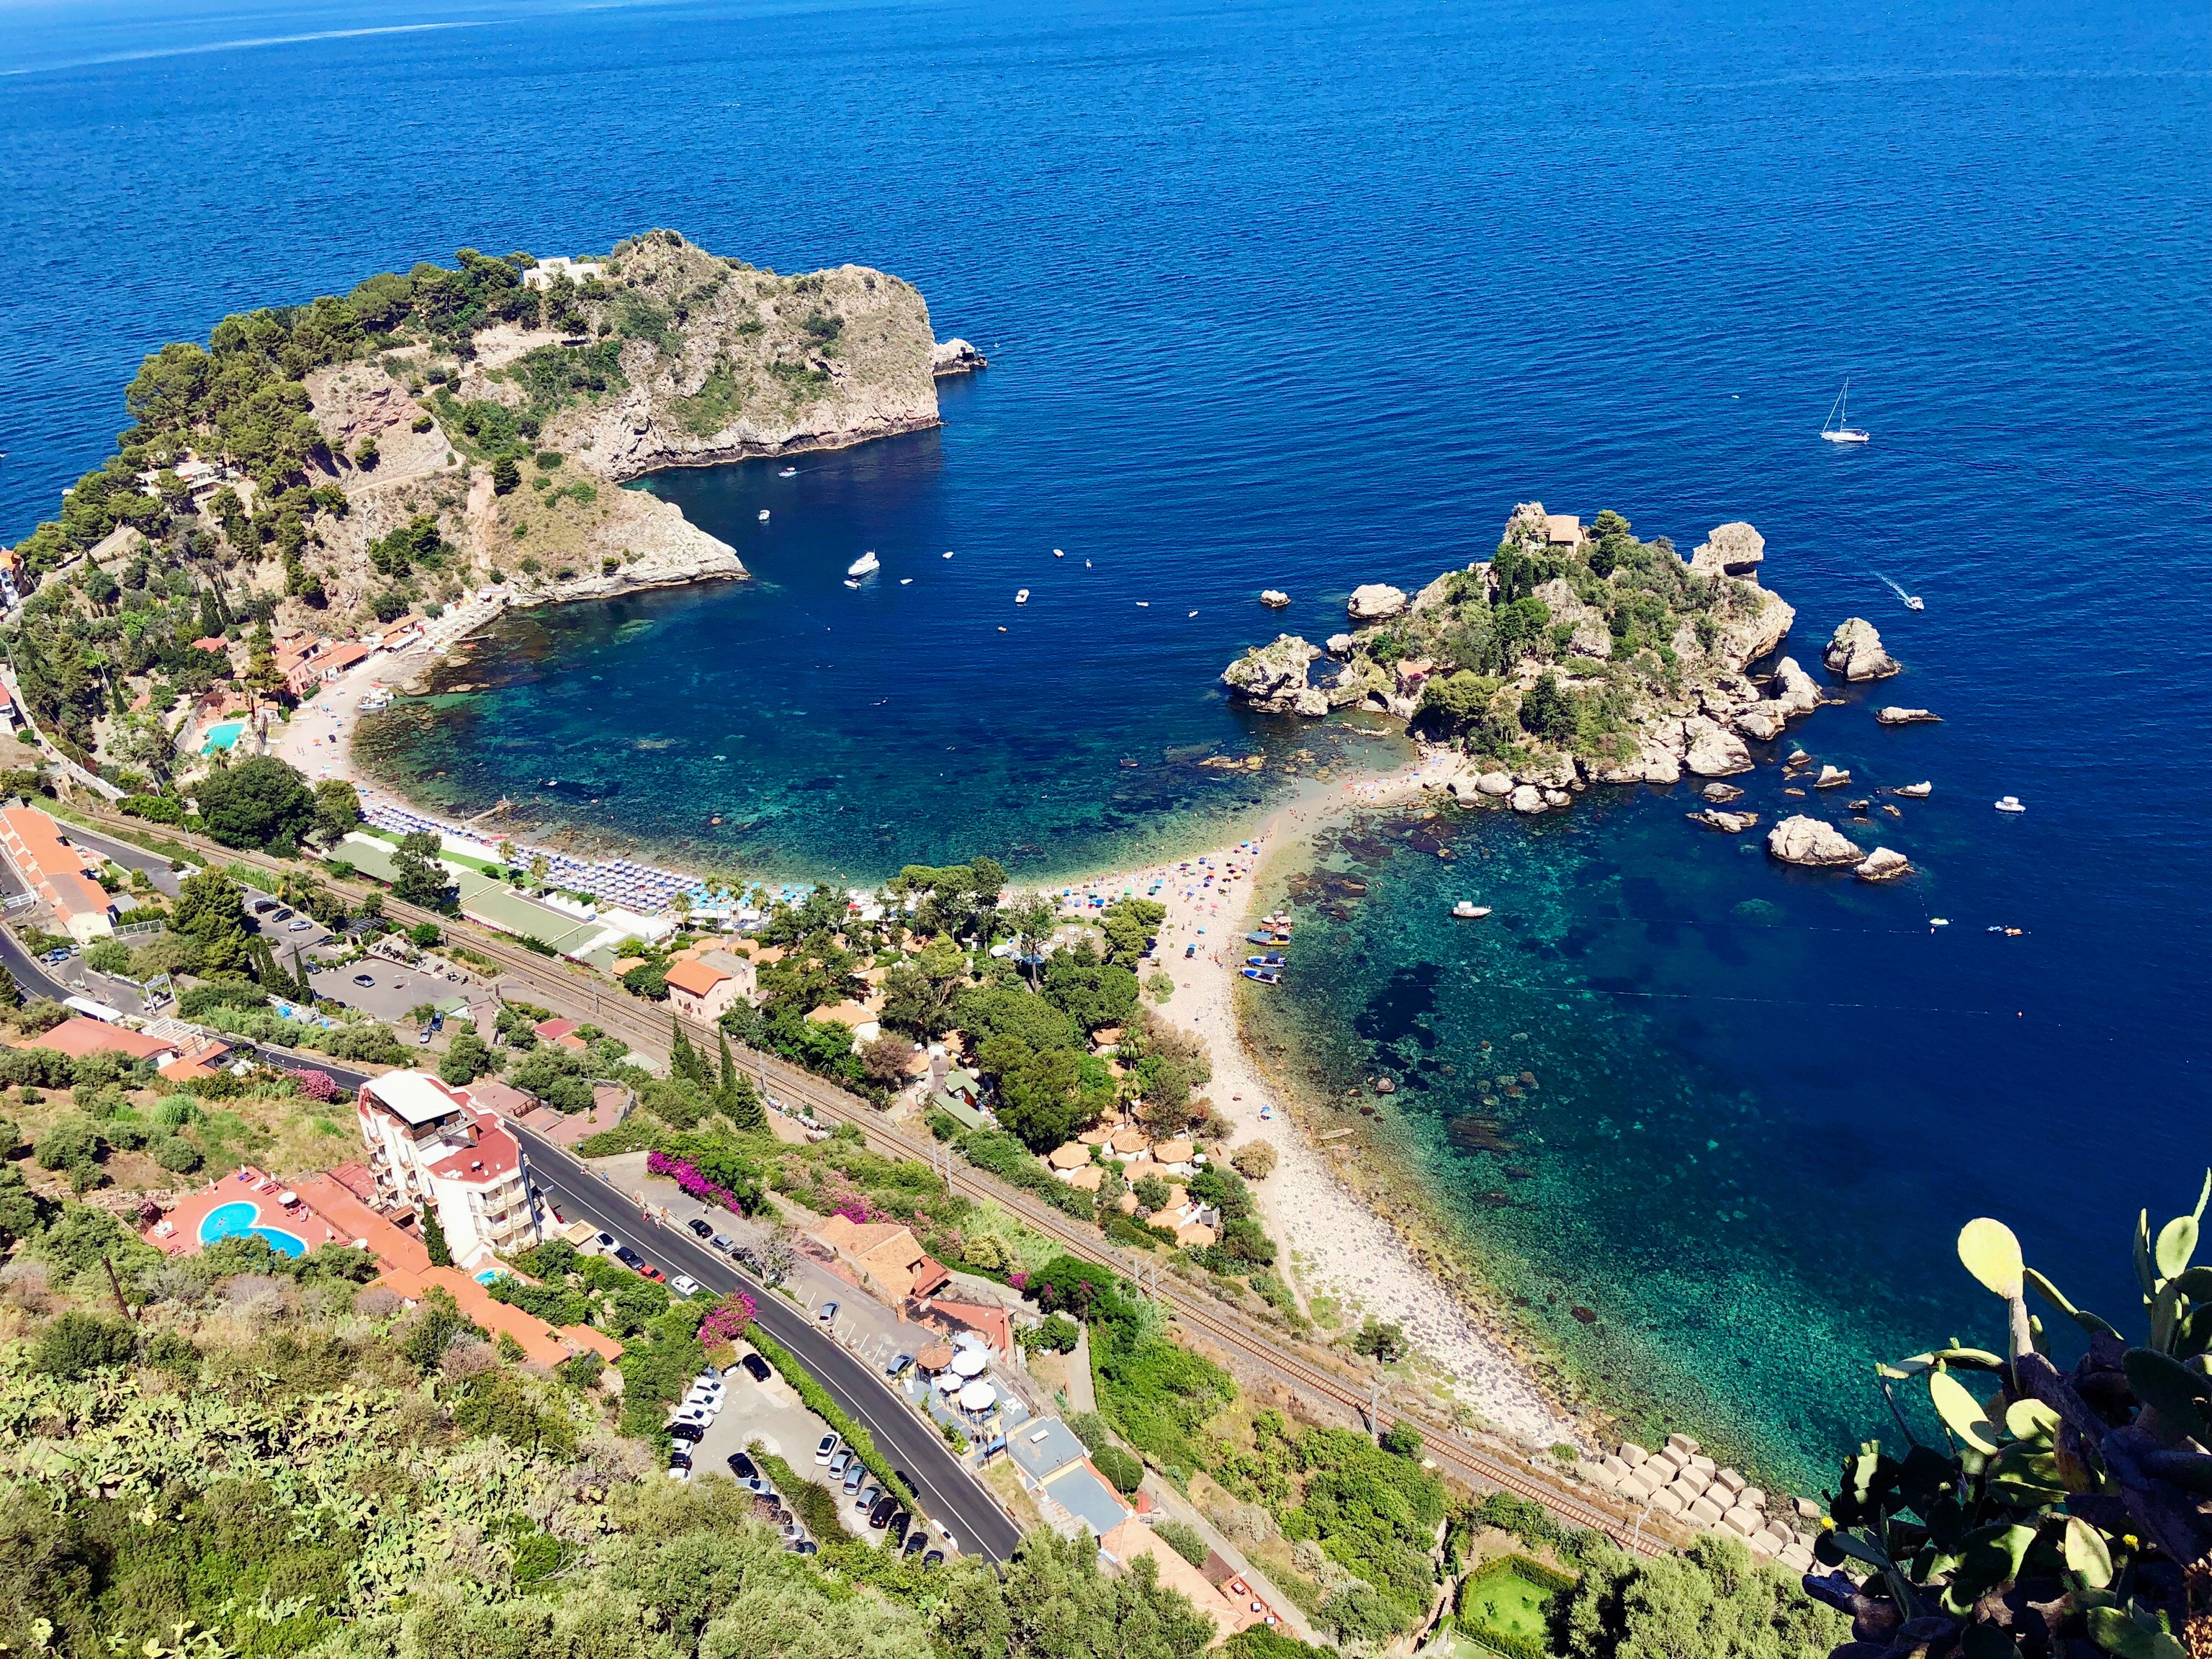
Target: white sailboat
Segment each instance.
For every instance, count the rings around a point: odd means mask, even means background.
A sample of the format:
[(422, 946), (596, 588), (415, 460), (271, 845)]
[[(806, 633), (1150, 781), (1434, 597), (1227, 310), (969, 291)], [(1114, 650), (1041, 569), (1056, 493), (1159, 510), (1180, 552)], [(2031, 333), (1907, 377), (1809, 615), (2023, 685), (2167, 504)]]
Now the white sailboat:
[(880, 564), (874, 550), (870, 550), (848, 567), (848, 576), (856, 578), (872, 574), (880, 569)]
[(1848, 425), (1847, 404), (1849, 381), (1847, 378), (1820, 434), (1826, 440), (1836, 443), (1863, 444), (1870, 441), (1870, 432)]

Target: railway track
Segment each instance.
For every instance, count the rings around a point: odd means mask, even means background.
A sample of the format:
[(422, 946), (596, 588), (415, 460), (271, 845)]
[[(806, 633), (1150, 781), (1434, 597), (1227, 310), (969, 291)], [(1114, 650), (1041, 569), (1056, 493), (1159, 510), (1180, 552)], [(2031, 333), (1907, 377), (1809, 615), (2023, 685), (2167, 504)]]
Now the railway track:
[[(732, 1042), (733, 1054), (778, 1101), (805, 1105), (817, 1119), (857, 1127), (867, 1147), (884, 1155), (931, 1164), (963, 1196), (999, 1203), (1073, 1255), (1141, 1283), (1186, 1329), (1237, 1354), (1262, 1370), (1372, 1424), (1389, 1399), (1297, 1349), (1286, 1334), (1259, 1327), (1200, 1291), (1156, 1273), (1140, 1273), (1134, 1259), (1107, 1245), (1090, 1229), (1018, 1188), (951, 1160), (943, 1149), (886, 1126), (869, 1103), (771, 1054)], [(407, 903), (386, 895), (385, 915), (408, 926), (428, 921), (465, 940), (466, 948), (563, 1014), (589, 1022), (639, 1050), (665, 1059), (677, 1029), (709, 1055), (726, 1036), (717, 1027), (647, 1012), (641, 1004), (586, 968), (526, 949), (480, 926)], [(1644, 1525), (1591, 1501), (1534, 1468), (1413, 1412), (1393, 1413), (1419, 1430), (1427, 1455), (1465, 1481), (1505, 1490), (1539, 1504), (1573, 1526), (1605, 1534), (1624, 1547), (1649, 1557), (1668, 1553), (1671, 1547)], [(161, 837), (204, 854), (212, 865), (238, 864), (272, 875), (297, 874), (297, 867), (261, 854), (226, 849), (190, 833), (161, 825)], [(85, 817), (116, 833), (147, 834), (148, 826), (112, 813), (79, 807)]]

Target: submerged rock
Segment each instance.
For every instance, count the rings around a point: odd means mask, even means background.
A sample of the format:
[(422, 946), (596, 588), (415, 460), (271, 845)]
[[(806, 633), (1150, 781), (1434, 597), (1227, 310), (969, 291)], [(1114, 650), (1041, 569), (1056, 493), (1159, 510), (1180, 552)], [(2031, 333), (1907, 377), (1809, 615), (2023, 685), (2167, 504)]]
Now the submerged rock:
[(1308, 683), (1309, 666), (1322, 653), (1302, 638), (1284, 633), (1268, 646), (1254, 647), (1227, 667), (1219, 677), (1235, 699), (1259, 711), (1319, 718), (1328, 714), (1330, 706), (1328, 694)]
[(1771, 830), (1766, 842), (1769, 854), (1782, 862), (1815, 867), (1860, 864), (1867, 856), (1860, 848), (1834, 827), (1820, 819), (1797, 814), (1783, 820)]
[(1838, 626), (1822, 655), (1827, 670), (1848, 681), (1857, 682), (1893, 676), (1900, 671), (1900, 665), (1884, 650), (1878, 630), (1863, 618), (1850, 617)]
[(1352, 590), (1347, 604), (1347, 615), (1356, 623), (1371, 623), (1395, 617), (1407, 610), (1407, 596), (1401, 589), (1385, 584), (1364, 584)]
[(1724, 805), (1741, 799), (1745, 792), (1740, 787), (1717, 781), (1705, 784), (1699, 793), (1704, 799), (1716, 805)]
[(1860, 880), (1873, 882), (1890, 880), (1909, 873), (1912, 867), (1905, 855), (1886, 848), (1878, 847), (1854, 867), (1854, 875)]

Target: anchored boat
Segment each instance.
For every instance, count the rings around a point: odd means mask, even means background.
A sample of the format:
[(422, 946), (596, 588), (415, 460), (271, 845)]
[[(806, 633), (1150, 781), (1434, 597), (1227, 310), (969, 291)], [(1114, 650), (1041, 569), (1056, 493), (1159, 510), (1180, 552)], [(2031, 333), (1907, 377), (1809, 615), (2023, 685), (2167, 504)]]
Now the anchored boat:
[(874, 550), (870, 550), (848, 567), (848, 576), (856, 578), (872, 574), (880, 569), (880, 564)]
[(1454, 917), (1461, 919), (1480, 919), (1492, 914), (1491, 907), (1475, 905), (1470, 901), (1462, 899), (1453, 905), (1451, 914)]
[(1849, 381), (1847, 378), (1820, 434), (1826, 440), (1840, 444), (1864, 444), (1870, 441), (1870, 432), (1852, 427), (1848, 424), (1847, 404)]

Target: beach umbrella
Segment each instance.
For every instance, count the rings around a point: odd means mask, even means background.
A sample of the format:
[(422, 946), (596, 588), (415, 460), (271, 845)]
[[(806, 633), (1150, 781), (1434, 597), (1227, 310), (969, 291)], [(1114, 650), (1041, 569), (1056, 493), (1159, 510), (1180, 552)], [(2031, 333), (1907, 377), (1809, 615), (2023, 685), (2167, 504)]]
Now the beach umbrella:
[(972, 1378), (980, 1376), (989, 1367), (989, 1354), (981, 1348), (965, 1348), (955, 1356), (951, 1370), (962, 1377)]
[(969, 1382), (960, 1389), (957, 1401), (962, 1409), (973, 1413), (988, 1409), (996, 1400), (995, 1390), (990, 1383), (980, 1380)]

